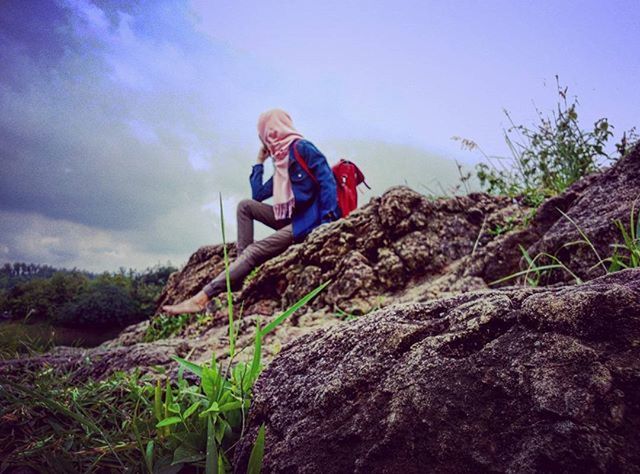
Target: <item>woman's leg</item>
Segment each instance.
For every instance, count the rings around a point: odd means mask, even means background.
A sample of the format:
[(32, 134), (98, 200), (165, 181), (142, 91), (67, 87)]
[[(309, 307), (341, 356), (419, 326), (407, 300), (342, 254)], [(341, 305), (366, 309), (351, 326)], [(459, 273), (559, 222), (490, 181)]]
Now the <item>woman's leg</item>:
[[(287, 224), (269, 236), (247, 246), (242, 253), (229, 267), (230, 281), (232, 289), (236, 289), (240, 287), (245, 277), (257, 266), (267, 260), (281, 253), (293, 243), (292, 224)], [(225, 272), (222, 272), (202, 289), (210, 298), (226, 289), (226, 277)]]
[(290, 219), (284, 220), (276, 220), (274, 214), (272, 206), (252, 199), (244, 199), (238, 203), (237, 210), (237, 250), (239, 255), (249, 246), (254, 242), (254, 232), (253, 221), (257, 220), (270, 227), (276, 230), (281, 229), (290, 223)]
[[(241, 254), (229, 267), (230, 281), (232, 289), (237, 289), (255, 266), (281, 253), (293, 243), (292, 224), (287, 224), (266, 238), (248, 245)], [(226, 275), (224, 270), (212, 280), (195, 296), (177, 305), (163, 306), (163, 311), (172, 314), (190, 313), (202, 311), (212, 297), (226, 290)]]

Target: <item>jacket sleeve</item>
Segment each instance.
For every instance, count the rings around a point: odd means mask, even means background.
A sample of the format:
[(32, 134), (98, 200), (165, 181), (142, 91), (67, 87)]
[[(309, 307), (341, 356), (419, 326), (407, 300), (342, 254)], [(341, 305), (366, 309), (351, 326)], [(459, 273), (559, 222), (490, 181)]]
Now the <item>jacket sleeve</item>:
[(310, 142), (305, 141), (301, 143), (300, 150), (308, 166), (318, 182), (319, 186), (320, 213), (321, 223), (332, 222), (340, 217), (338, 209), (337, 196), (337, 185), (332, 171), (324, 155)]
[(269, 178), (263, 185), (263, 177), (264, 165), (259, 163), (254, 165), (250, 177), (250, 183), (252, 191), (252, 198), (257, 201), (262, 201), (272, 196), (273, 194), (273, 178)]

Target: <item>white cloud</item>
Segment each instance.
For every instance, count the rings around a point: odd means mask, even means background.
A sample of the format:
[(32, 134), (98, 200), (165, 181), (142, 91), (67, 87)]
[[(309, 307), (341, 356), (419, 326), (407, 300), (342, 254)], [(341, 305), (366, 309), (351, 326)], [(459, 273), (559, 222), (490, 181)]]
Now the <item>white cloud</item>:
[(145, 144), (153, 144), (158, 143), (159, 139), (154, 127), (150, 124), (144, 121), (137, 119), (130, 119), (126, 121), (133, 135), (141, 142)]
[(200, 149), (194, 147), (190, 147), (187, 149), (189, 162), (195, 171), (207, 171), (211, 170), (212, 166), (210, 161), (208, 160), (207, 155), (209, 154), (206, 150)]
[(76, 12), (76, 13), (84, 22), (79, 24), (75, 24), (77, 33), (85, 34), (90, 33), (96, 36), (103, 36), (108, 34), (110, 23), (103, 10), (102, 10), (94, 4), (86, 0), (64, 0), (62, 3)]
[[(224, 214), (225, 232), (227, 241), (235, 241), (237, 229), (236, 216), (236, 210), (238, 202), (243, 198), (236, 195), (227, 196), (222, 198), (222, 209)], [(216, 200), (203, 205), (202, 210), (213, 216), (212, 221), (216, 223), (216, 227), (220, 227), (222, 216), (220, 210), (220, 202), (217, 198)], [(222, 239), (220, 233), (220, 242)]]
[(127, 233), (101, 230), (84, 225), (63, 220), (52, 219), (31, 213), (27, 214), (12, 212), (0, 211), (0, 219), (3, 223), (4, 238), (10, 240), (0, 246), (0, 252), (4, 261), (19, 261), (34, 262), (69, 268), (75, 267), (92, 271), (116, 270), (121, 267), (142, 269), (157, 263), (165, 263), (170, 260), (177, 264), (182, 263), (187, 255), (176, 253), (156, 253), (147, 251), (143, 246), (136, 245)]

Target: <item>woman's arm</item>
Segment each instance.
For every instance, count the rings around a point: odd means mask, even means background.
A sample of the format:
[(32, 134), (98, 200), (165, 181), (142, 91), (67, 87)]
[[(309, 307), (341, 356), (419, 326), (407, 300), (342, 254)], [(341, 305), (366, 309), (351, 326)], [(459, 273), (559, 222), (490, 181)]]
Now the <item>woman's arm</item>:
[(315, 177), (320, 187), (319, 194), (321, 223), (332, 222), (340, 217), (337, 200), (337, 185), (332, 171), (324, 155), (309, 141), (303, 141), (299, 143), (299, 151), (302, 155), (307, 165)]
[(252, 191), (252, 199), (260, 202), (272, 196), (273, 194), (273, 178), (269, 178), (263, 185), (263, 177), (264, 167), (262, 163), (254, 164), (250, 178), (250, 183)]

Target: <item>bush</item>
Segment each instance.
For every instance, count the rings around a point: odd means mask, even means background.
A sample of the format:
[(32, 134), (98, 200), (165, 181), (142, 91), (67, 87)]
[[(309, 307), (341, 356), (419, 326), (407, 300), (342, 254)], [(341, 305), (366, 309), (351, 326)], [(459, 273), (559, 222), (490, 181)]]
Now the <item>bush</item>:
[(61, 324), (74, 324), (104, 326), (123, 326), (136, 318), (137, 314), (137, 306), (129, 291), (123, 286), (107, 281), (97, 281), (72, 301), (62, 306), (55, 316), (54, 321)]
[(556, 76), (559, 99), (556, 109), (549, 118), (538, 111), (539, 123), (532, 128), (515, 124), (506, 110), (505, 112), (512, 126), (505, 131), (505, 139), (512, 155), (508, 160), (501, 159), (493, 160), (482, 151), (475, 142), (467, 139), (453, 138), (461, 141), (463, 148), (480, 150), (488, 162), (477, 165), (476, 170), (481, 186), (491, 193), (524, 198), (525, 204), (536, 207), (545, 199), (563, 192), (577, 180), (599, 169), (601, 161), (611, 159), (605, 150), (606, 143), (613, 134), (612, 127), (606, 118), (601, 118), (594, 123), (592, 130), (582, 129), (578, 121), (578, 99), (567, 100), (567, 88), (561, 87)]
[(0, 310), (9, 313), (11, 317), (21, 319), (30, 318), (46, 320), (52, 320), (56, 318), (59, 310), (62, 306), (83, 292), (89, 283), (89, 279), (86, 275), (79, 272), (65, 272), (61, 271), (55, 273), (48, 279), (36, 279), (17, 284), (6, 292), (0, 302)]

